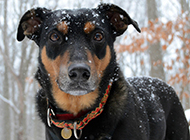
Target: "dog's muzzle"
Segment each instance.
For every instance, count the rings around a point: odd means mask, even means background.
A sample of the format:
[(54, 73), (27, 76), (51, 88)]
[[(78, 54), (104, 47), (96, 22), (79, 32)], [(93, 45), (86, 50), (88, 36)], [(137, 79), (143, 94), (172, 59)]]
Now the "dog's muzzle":
[(57, 82), (60, 89), (66, 93), (76, 96), (78, 96), (86, 94), (92, 92), (97, 88), (98, 82), (97, 74), (96, 73), (92, 73), (91, 70), (90, 66), (84, 63), (74, 63), (69, 66), (67, 70), (66, 68), (60, 70), (60, 73)]

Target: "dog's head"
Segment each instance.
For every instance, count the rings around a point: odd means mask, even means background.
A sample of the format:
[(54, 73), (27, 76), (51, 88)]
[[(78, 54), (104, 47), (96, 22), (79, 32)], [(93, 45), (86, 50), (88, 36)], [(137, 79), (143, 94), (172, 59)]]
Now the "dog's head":
[(41, 87), (52, 91), (50, 95), (59, 107), (75, 114), (82, 110), (91, 107), (101, 95), (101, 91), (107, 87), (109, 80), (113, 77), (116, 66), (117, 68), (115, 53), (113, 47), (113, 43), (116, 37), (122, 34), (128, 27), (131, 24), (140, 32), (137, 22), (131, 19), (129, 15), (123, 10), (117, 6), (108, 4), (102, 4), (97, 8), (93, 9), (61, 10), (53, 11), (43, 8), (32, 9), (26, 12), (21, 19), (18, 29), (17, 40), (22, 41), (26, 35), (30, 39), (34, 40), (39, 47), (39, 71), (41, 80), (37, 79), (40, 81), (44, 80), (46, 84), (51, 86)]

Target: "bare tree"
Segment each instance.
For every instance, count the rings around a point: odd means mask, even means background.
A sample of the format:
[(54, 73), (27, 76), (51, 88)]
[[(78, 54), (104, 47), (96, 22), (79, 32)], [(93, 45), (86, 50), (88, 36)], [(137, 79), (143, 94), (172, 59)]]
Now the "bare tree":
[[(162, 64), (156, 65), (152, 65), (155, 63), (159, 61), (162, 61), (163, 55), (162, 57), (162, 52), (160, 42), (158, 41), (151, 45), (150, 46), (148, 51), (150, 58), (151, 69), (150, 70), (150, 76), (155, 77), (157, 77), (163, 80), (165, 80), (165, 75), (164, 70)], [(156, 0), (146, 0), (147, 8), (148, 21), (152, 20), (156, 20), (158, 18), (157, 9)]]
[[(180, 0), (181, 12), (182, 12), (181, 14), (187, 13), (188, 17), (190, 14), (190, 4), (189, 0)], [(181, 84), (181, 90), (179, 94), (179, 97), (181, 101), (182, 101), (185, 92), (188, 93), (190, 92), (190, 88), (189, 84)], [(182, 47), (180, 51), (180, 52), (183, 56), (185, 58), (189, 58), (189, 53), (185, 50), (187, 50), (186, 48), (188, 47), (185, 42), (184, 40), (182, 46)], [(185, 107), (184, 105), (185, 109), (186, 109), (190, 108), (190, 98), (185, 98)], [(186, 63), (182, 63), (183, 65), (183, 69), (186, 70), (189, 68), (189, 61), (184, 62)], [(183, 34), (183, 37), (186, 38), (190, 38), (190, 34), (186, 35)], [(190, 30), (190, 26), (186, 26), (183, 28), (186, 28), (186, 30)], [(188, 77), (188, 73), (185, 73), (185, 76)], [(189, 95), (190, 97), (190, 94)]]
[(180, 0), (181, 10), (184, 12), (188, 11), (186, 12), (190, 11), (190, 1), (188, 0)]
[[(3, 0), (3, 11), (1, 17), (3, 17), (3, 22), (0, 27), (0, 32), (2, 32), (1, 40), (3, 40), (0, 47), (0, 55), (3, 60), (3, 65), (4, 70), (2, 72), (2, 77), (0, 77), (1, 82), (3, 83), (0, 96), (1, 104), (3, 109), (1, 111), (3, 115), (0, 119), (1, 125), (4, 128), (1, 130), (3, 135), (0, 136), (0, 139), (7, 140), (12, 140), (10, 139), (19, 140), (25, 140), (30, 139), (29, 135), (33, 136), (33, 139), (37, 139), (34, 137), (39, 137), (38, 131), (32, 131), (38, 135), (35, 135), (26, 131), (29, 127), (28, 126), (28, 122), (34, 122), (34, 124), (29, 124), (34, 128), (38, 124), (39, 125), (39, 119), (33, 119), (35, 114), (34, 107), (35, 109), (34, 102), (34, 98), (36, 90), (32, 89), (37, 89), (37, 85), (33, 82), (27, 82), (27, 78), (33, 76), (34, 71), (36, 71), (37, 61), (37, 57), (33, 59), (33, 56), (37, 56), (37, 49), (34, 44), (30, 42), (25, 40), (21, 45), (16, 40), (15, 35), (18, 25), (18, 21), (14, 23), (14, 19), (19, 19), (26, 11), (29, 3), (31, 7), (37, 1), (24, 1), (28, 3), (21, 1), (18, 1), (17, 6), (21, 7), (18, 9), (15, 5), (15, 3), (7, 0)], [(28, 97), (29, 97), (32, 92), (32, 98), (30, 97), (30, 102), (26, 102)], [(31, 65), (35, 62), (31, 62), (35, 59), (36, 65)], [(9, 9), (11, 6), (11, 12)], [(27, 109), (30, 107), (31, 110)]]
[[(4, 125), (2, 125), (6, 128), (3, 129), (4, 139), (10, 139), (10, 135), (7, 131), (11, 126), (9, 125), (11, 124), (6, 122), (10, 122), (10, 109), (9, 105), (5, 104), (3, 106), (4, 117), (3, 115), (4, 119), (3, 117), (4, 122), (3, 120)], [(6, 0), (4, 0), (4, 14), (3, 12), (4, 21), (2, 30), (3, 36), (3, 45), (6, 46), (7, 46), (8, 42), (7, 38), (8, 38), (7, 32), (8, 28), (7, 24), (8, 20), (7, 19), (8, 15), (7, 17), (8, 1)], [(9, 70), (6, 64), (6, 62), (4, 62), (4, 71), (3, 88), (3, 96), (7, 99), (9, 99), (10, 96), (9, 95), (10, 91), (9, 93), (9, 86), (8, 88), (9, 82)], [(9, 49), (6, 47), (4, 47), (4, 55), (9, 56)]]

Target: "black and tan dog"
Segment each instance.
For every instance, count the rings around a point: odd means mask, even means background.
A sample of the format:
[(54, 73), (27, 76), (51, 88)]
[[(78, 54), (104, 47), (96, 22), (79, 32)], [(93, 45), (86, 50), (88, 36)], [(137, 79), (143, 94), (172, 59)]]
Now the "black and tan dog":
[(46, 127), (46, 140), (76, 139), (87, 140), (104, 140), (108, 139), (115, 140), (189, 140), (189, 136), (188, 125), (184, 115), (183, 109), (175, 92), (171, 87), (159, 80), (150, 78), (131, 78), (125, 79), (116, 61), (116, 56), (113, 45), (116, 37), (122, 34), (127, 29), (130, 24), (134, 26), (137, 31), (140, 32), (138, 25), (126, 12), (117, 6), (108, 4), (100, 4), (98, 8), (92, 9), (64, 10), (53, 11), (43, 8), (32, 9), (25, 13), (20, 22), (18, 29), (17, 40), (22, 41), (26, 35), (30, 39), (34, 40), (39, 47), (39, 63), (38, 70), (36, 74), (36, 78), (41, 86), (41, 90), (37, 93), (36, 98), (37, 107), (39, 115)]

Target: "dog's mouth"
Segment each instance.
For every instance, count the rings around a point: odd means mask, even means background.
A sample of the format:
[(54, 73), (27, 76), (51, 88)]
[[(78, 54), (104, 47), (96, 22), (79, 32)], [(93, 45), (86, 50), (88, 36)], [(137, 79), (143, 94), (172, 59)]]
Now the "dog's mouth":
[(77, 90), (72, 90), (64, 91), (67, 93), (71, 95), (76, 96), (84, 95), (90, 92), (86, 91), (88, 90), (79, 89)]
[(86, 88), (79, 86), (80, 85), (73, 87), (75, 88), (71, 87), (73, 88), (69, 88), (70, 86), (67, 88), (64, 87), (59, 84), (58, 85), (60, 89), (61, 90), (66, 93), (74, 96), (78, 96), (87, 94), (94, 91), (95, 90), (95, 86), (94, 88), (87, 88), (86, 86)]
[(79, 96), (87, 94), (93, 92), (97, 87), (97, 86), (96, 82), (80, 82), (82, 83), (78, 82), (73, 82), (65, 80), (65, 79), (60, 78), (56, 81), (58, 86), (60, 90), (68, 94), (75, 96)]

